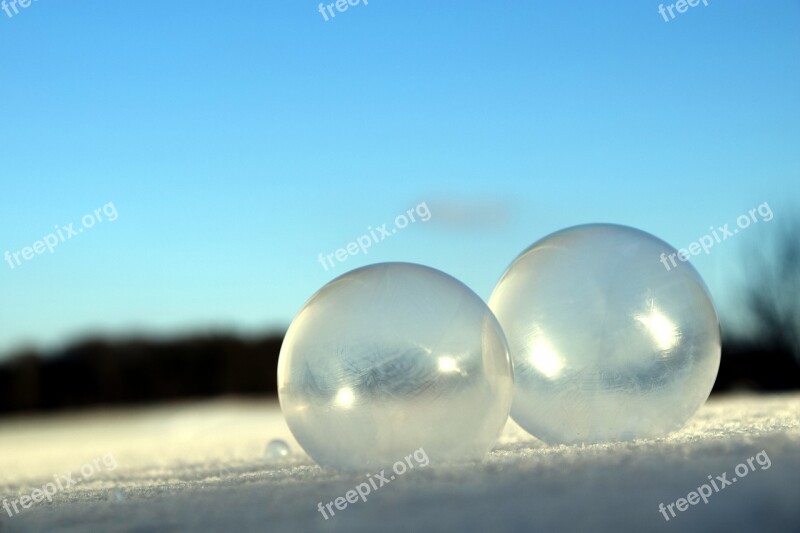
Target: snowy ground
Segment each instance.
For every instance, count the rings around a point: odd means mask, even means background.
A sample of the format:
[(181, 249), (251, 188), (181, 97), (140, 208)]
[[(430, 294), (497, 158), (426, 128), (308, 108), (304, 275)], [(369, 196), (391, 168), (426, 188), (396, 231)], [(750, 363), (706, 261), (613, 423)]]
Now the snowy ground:
[[(683, 431), (664, 439), (610, 445), (549, 447), (530, 437), (510, 423), (495, 451), (481, 464), (447, 468), (417, 467), (325, 521), (317, 509), (318, 502), (328, 503), (363, 482), (365, 478), (320, 470), (303, 454), (288, 432), (276, 403), (223, 401), (151, 408), (0, 420), (0, 500), (14, 501), (60, 476), (61, 484), (68, 473), (77, 481), (83, 468), (87, 478), (55, 494), (52, 502), (36, 503), (12, 517), (0, 507), (0, 532), (69, 532), (274, 531), (422, 531), (800, 531), (800, 394), (724, 397), (711, 400)], [(666, 521), (657, 506), (674, 502), (724, 473), (737, 481), (696, 504)], [(294, 453), (287, 459), (270, 463), (263, 455), (267, 441), (277, 438), (286, 439)], [(734, 471), (741, 462), (748, 471), (745, 478)], [(747, 460), (761, 452), (762, 463)]]

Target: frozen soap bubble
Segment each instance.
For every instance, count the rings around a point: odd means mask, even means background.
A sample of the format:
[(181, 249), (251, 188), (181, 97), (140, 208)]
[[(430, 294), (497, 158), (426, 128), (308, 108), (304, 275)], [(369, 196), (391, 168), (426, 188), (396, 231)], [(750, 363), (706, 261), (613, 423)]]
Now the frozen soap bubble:
[(108, 491), (106, 497), (107, 501), (116, 502), (121, 502), (126, 500), (125, 492), (119, 488), (113, 488)]
[(662, 436), (682, 426), (707, 399), (716, 377), (720, 360), (720, 333), (718, 320), (707, 289), (694, 267), (678, 260), (674, 268), (668, 256), (676, 250), (650, 234), (628, 227), (606, 224), (594, 224), (565, 229), (541, 239), (516, 258), (500, 280), (491, 297), (490, 305), (503, 327), (509, 343), (516, 378), (511, 417), (530, 434), (549, 443), (593, 443)]
[(512, 397), (513, 377), (507, 346), (502, 330), (486, 304), (465, 285), (448, 275), (428, 267), (404, 263), (386, 263), (359, 268), (331, 281), (309, 299), (292, 323), (284, 339), (278, 364), (278, 387), (281, 406), (290, 429), (303, 449), (320, 465), (349, 470), (384, 468), (422, 448), (433, 464), (481, 459), (492, 447), (508, 416)]
[(283, 439), (274, 439), (269, 441), (265, 449), (264, 458), (269, 461), (277, 461), (289, 456), (290, 452), (289, 446)]

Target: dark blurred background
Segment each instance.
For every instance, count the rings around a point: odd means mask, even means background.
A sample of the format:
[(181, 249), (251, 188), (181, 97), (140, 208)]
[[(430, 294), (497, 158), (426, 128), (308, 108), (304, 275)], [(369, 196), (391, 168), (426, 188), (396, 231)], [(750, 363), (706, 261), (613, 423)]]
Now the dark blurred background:
[[(36, 411), (106, 405), (137, 404), (230, 395), (266, 396), (276, 394), (276, 369), (283, 333), (275, 332), (255, 338), (223, 333), (210, 333), (160, 341), (136, 338), (126, 340), (86, 339), (54, 353), (25, 352), (17, 354), (0, 366), (0, 412)], [(747, 330), (730, 330), (723, 325), (723, 343), (721, 367), (712, 393), (749, 390), (757, 392), (778, 391), (800, 388), (800, 241), (800, 224), (784, 223), (776, 228), (771, 239), (761, 242), (742, 257), (743, 281), (739, 296), (750, 326)]]

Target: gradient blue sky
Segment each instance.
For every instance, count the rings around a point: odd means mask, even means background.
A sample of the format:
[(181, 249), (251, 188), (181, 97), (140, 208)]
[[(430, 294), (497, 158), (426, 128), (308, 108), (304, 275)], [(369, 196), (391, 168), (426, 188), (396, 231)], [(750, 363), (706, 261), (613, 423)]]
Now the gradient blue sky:
[[(665, 24), (654, 1), (584, 2), (433, 2), (372, 0), (324, 22), (315, 2), (120, 2), (39, 0), (10, 19), (0, 10), (0, 138), (0, 252), (16, 251), (111, 201), (119, 216), (14, 269), (0, 262), (0, 353), (27, 345), (53, 347), (87, 333), (177, 333), (209, 328), (234, 328), (243, 332), (285, 327), (308, 296), (339, 273), (373, 262), (397, 260), (425, 263), (457, 276), (485, 298), (510, 260), (535, 240), (566, 225), (602, 221), (638, 226), (680, 247), (766, 201), (775, 213), (774, 225), (800, 201), (800, 2), (708, 1)], [(737, 312), (736, 283), (742, 253), (765, 237), (770, 225), (761, 223), (694, 260), (726, 317)], [(316, 260), (422, 201), (428, 202), (433, 216), (326, 273)], [(469, 224), (436, 216), (472, 206), (476, 211)], [(488, 209), (503, 215), (484, 222)]]

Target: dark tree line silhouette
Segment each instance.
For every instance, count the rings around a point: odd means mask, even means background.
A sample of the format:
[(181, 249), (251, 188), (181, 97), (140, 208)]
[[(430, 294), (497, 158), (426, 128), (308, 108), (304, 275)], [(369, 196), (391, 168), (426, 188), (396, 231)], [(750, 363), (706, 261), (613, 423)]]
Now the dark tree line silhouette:
[[(107, 405), (136, 404), (227, 395), (275, 395), (277, 361), (283, 336), (279, 334), (246, 341), (233, 335), (206, 335), (168, 341), (158, 341), (142, 339), (111, 341), (101, 339), (87, 340), (45, 357), (33, 352), (19, 354), (0, 365), (0, 413)], [(752, 327), (747, 333), (728, 332), (724, 327), (722, 361), (713, 392), (723, 392), (746, 388), (758, 391), (773, 391), (800, 388), (800, 235), (800, 217), (770, 228), (770, 237), (742, 260), (747, 281), (741, 293)]]
[(800, 387), (800, 215), (787, 213), (764, 234), (764, 239), (748, 250), (741, 263), (745, 279), (741, 293), (741, 301), (751, 328), (746, 332), (728, 332), (723, 328), (723, 358), (715, 387), (716, 391), (735, 389), (739, 387), (772, 390), (782, 390)]
[(119, 341), (89, 340), (72, 346), (59, 353), (46, 357), (30, 352), (18, 356), (0, 366), (0, 412), (28, 410), (44, 410), (102, 405), (134, 404), (229, 395), (276, 394), (276, 370), (282, 335), (273, 335), (254, 340), (243, 340), (232, 335), (213, 335), (166, 341), (140, 340)]

